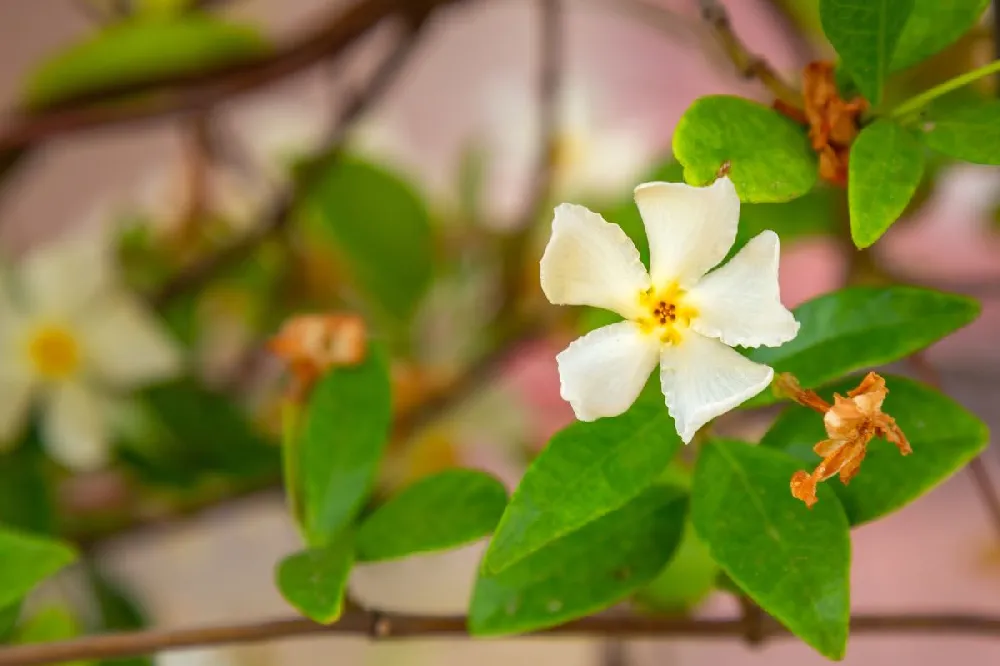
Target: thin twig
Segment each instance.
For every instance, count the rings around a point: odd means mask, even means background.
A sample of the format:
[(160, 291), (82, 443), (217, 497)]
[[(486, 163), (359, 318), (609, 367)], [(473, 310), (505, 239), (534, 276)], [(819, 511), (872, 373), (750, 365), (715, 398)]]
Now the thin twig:
[(801, 93), (783, 80), (766, 60), (750, 52), (733, 30), (727, 10), (718, 0), (698, 0), (702, 18), (711, 25), (718, 40), (742, 77), (759, 81), (778, 99), (796, 108), (801, 108), (803, 104)]
[[(969, 463), (968, 470), (972, 477), (981, 502), (987, 511), (996, 531), (1000, 536), (1000, 494), (993, 482), (981, 454), (975, 458)], [(917, 352), (908, 359), (910, 365), (919, 378), (929, 385), (938, 389), (942, 389), (942, 380), (939, 372), (929, 361), (924, 352)]]
[(273, 54), (237, 64), (190, 74), (169, 76), (137, 85), (126, 85), (74, 100), (57, 108), (12, 119), (0, 134), (0, 151), (51, 139), (63, 135), (110, 125), (128, 123), (205, 110), (237, 95), (261, 88), (338, 54), (385, 19), (395, 15), (425, 14), (435, 9), (462, 0), (357, 0), (303, 39)]
[(409, 26), (391, 53), (383, 60), (366, 85), (347, 103), (337, 124), (326, 143), (328, 147), (320, 156), (311, 162), (312, 167), (304, 170), (297, 188), (280, 194), (278, 200), (265, 216), (263, 223), (228, 246), (190, 266), (151, 296), (150, 301), (154, 307), (162, 307), (178, 296), (200, 287), (221, 271), (241, 261), (264, 242), (282, 230), (291, 220), (298, 191), (307, 189), (320, 172), (322, 167), (338, 157), (351, 126), (367, 107), (381, 96), (407, 59), (416, 43), (421, 31), (417, 23)]
[[(466, 617), (441, 617), (349, 610), (334, 625), (324, 626), (301, 617), (190, 629), (151, 630), (128, 633), (98, 635), (60, 642), (24, 645), (0, 649), (0, 666), (32, 666), (66, 661), (108, 659), (142, 655), (186, 648), (260, 642), (321, 634), (363, 636), (376, 640), (468, 635)], [(629, 637), (744, 638), (744, 622), (739, 619), (722, 620), (633, 616), (593, 616), (527, 635), (532, 636), (568, 635), (585, 637), (600, 636)], [(856, 615), (851, 618), (851, 632), (855, 635), (862, 633), (944, 633), (1000, 638), (1000, 617), (965, 614), (888, 614), (884, 615)], [(764, 623), (763, 639), (792, 637), (790, 632), (769, 617)]]

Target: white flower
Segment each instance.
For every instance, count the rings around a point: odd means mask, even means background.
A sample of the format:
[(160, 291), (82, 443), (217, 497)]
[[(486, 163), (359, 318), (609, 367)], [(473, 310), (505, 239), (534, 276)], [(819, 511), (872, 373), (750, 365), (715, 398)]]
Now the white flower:
[(614, 311), (627, 320), (595, 330), (575, 341), (557, 356), (563, 398), (571, 404), (578, 419), (585, 421), (621, 414), (633, 404), (655, 366), (659, 363), (661, 387), (678, 432), (685, 443), (707, 422), (756, 395), (770, 384), (774, 370), (740, 356), (731, 346), (777, 346), (795, 337), (799, 325), (780, 301), (778, 282), (779, 239), (773, 231), (764, 231), (753, 239), (727, 264), (709, 273), (727, 254), (736, 238), (740, 204), (732, 182), (723, 176), (704, 189), (673, 183), (645, 183), (633, 192), (649, 239), (651, 272), (647, 272), (633, 243), (620, 228), (581, 206), (562, 203), (555, 211), (552, 235), (541, 261), (541, 287), (553, 304), (586, 305)]
[[(602, 99), (592, 81), (585, 87), (578, 83), (567, 85), (558, 100), (553, 165), (553, 190), (557, 196), (568, 198), (592, 197), (617, 199), (649, 166), (656, 155), (654, 142), (650, 142), (648, 129), (634, 124), (602, 122), (595, 100)], [(530, 188), (530, 179), (535, 177), (535, 164), (541, 149), (538, 104), (533, 87), (522, 84), (499, 86), (487, 93), (488, 137), (491, 158), (496, 160), (492, 197), (499, 214), (504, 219), (516, 219), (522, 212), (525, 194)]]
[(21, 432), (34, 401), (42, 408), (41, 435), (51, 457), (74, 469), (93, 469), (105, 464), (109, 453), (110, 413), (117, 391), (173, 375), (181, 370), (181, 355), (141, 304), (116, 284), (110, 247), (105, 234), (91, 231), (84, 235), (73, 235), (37, 250), (26, 258), (9, 285), (0, 283), (0, 442), (10, 441)]

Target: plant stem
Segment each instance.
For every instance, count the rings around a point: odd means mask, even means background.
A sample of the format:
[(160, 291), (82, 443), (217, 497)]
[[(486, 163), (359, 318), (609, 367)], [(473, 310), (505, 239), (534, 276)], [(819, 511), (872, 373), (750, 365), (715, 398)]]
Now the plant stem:
[(889, 113), (890, 118), (900, 118), (914, 113), (935, 99), (993, 73), (1000, 72), (1000, 58), (988, 64), (946, 81), (915, 96), (903, 102)]

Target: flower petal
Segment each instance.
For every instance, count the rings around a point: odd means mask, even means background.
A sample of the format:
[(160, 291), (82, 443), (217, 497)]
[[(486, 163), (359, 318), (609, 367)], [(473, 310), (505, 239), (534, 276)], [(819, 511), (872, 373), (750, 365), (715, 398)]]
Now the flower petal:
[(599, 328), (574, 341), (556, 357), (560, 376), (562, 398), (570, 403), (577, 418), (582, 421), (592, 421), (602, 417), (619, 415), (627, 410), (638, 396), (656, 365), (660, 342), (656, 336), (644, 334), (634, 322), (626, 321)]
[(19, 277), (24, 293), (26, 305), (33, 314), (65, 316), (83, 310), (113, 282), (114, 270), (109, 241), (105, 230), (89, 228), (81, 232), (74, 232), (50, 244), (40, 247), (29, 254), (22, 265)]
[(562, 204), (556, 208), (551, 237), (541, 260), (540, 286), (552, 304), (589, 305), (614, 311), (626, 318), (639, 317), (642, 313), (638, 299), (639, 293), (648, 289), (650, 285), (649, 277), (633, 243), (619, 226), (607, 222), (599, 215), (581, 206), (570, 204)]
[(650, 246), (650, 265), (653, 284), (658, 288), (664, 288), (675, 280), (685, 287), (692, 285), (725, 257), (735, 240), (739, 218), (740, 203), (732, 182), (726, 177), (720, 177), (711, 186), (695, 187), (680, 183), (655, 182), (642, 184), (635, 188), (634, 197), (644, 223)]
[(691, 323), (692, 328), (703, 335), (719, 339), (728, 346), (778, 346), (794, 338), (800, 327), (791, 312), (781, 304), (778, 284), (779, 238), (773, 231), (767, 230), (755, 237), (727, 264), (709, 274), (688, 292), (686, 300), (698, 310), (698, 315)]
[(108, 406), (105, 397), (78, 382), (64, 382), (54, 386), (47, 398), (47, 403), (42, 425), (44, 444), (50, 456), (67, 467), (79, 471), (89, 471), (98, 469), (107, 463), (110, 451), (110, 443)]
[(165, 379), (180, 373), (182, 369), (182, 355), (180, 349), (167, 335), (152, 314), (148, 312), (129, 294), (117, 293), (101, 300), (79, 325), (88, 364), (102, 379), (118, 387), (130, 387), (157, 380)]
[(678, 345), (664, 345), (661, 354), (661, 385), (670, 414), (674, 418), (677, 431), (685, 443), (689, 443), (697, 431), (710, 420), (725, 413), (764, 390), (773, 379), (773, 371), (770, 367), (752, 362), (722, 343), (689, 331)]

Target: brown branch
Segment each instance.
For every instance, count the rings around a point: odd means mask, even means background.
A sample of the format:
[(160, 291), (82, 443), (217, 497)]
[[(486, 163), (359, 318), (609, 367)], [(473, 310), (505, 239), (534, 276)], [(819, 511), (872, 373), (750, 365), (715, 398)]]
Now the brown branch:
[(384, 93), (414, 48), (421, 32), (423, 17), (418, 17), (409, 25), (391, 53), (385, 58), (368, 82), (346, 105), (336, 126), (326, 142), (328, 147), (320, 156), (312, 160), (309, 168), (305, 169), (296, 188), (282, 193), (260, 225), (228, 246), (190, 266), (151, 296), (150, 301), (154, 307), (162, 307), (178, 296), (200, 287), (220, 272), (244, 259), (265, 241), (284, 229), (291, 220), (299, 191), (307, 190), (325, 166), (338, 157), (352, 123)]
[(539, 16), (540, 71), (538, 94), (539, 130), (539, 153), (523, 212), (514, 230), (504, 243), (503, 302), (499, 311), (504, 312), (515, 305), (524, 279), (526, 263), (535, 222), (552, 194), (558, 148), (559, 112), (559, 98), (562, 86), (562, 60), (564, 23), (562, 13), (562, 0), (538, 0)]
[[(468, 635), (465, 616), (438, 617), (377, 612), (353, 609), (346, 612), (337, 623), (325, 627), (302, 617), (201, 628), (155, 630), (99, 635), (52, 643), (24, 645), (0, 649), (0, 666), (31, 666), (73, 660), (112, 659), (186, 648), (260, 642), (320, 634), (366, 636), (373, 640)], [(585, 637), (600, 636), (629, 637), (744, 638), (744, 621), (737, 619), (724, 620), (610, 615), (589, 617), (527, 635), (532, 636), (568, 635)], [(947, 633), (1000, 638), (1000, 617), (965, 614), (888, 614), (884, 615), (856, 615), (851, 618), (851, 632), (855, 635), (863, 633)], [(761, 640), (793, 636), (773, 619), (766, 618), (762, 628)]]
[(710, 25), (728, 57), (732, 61), (740, 75), (748, 79), (756, 79), (778, 99), (800, 110), (803, 104), (802, 94), (783, 80), (766, 60), (750, 52), (746, 46), (733, 30), (727, 10), (718, 0), (698, 0), (703, 19)]
[(238, 95), (263, 87), (338, 54), (385, 19), (397, 15), (425, 15), (434, 9), (461, 0), (358, 0), (346, 9), (338, 11), (331, 19), (305, 38), (273, 54), (237, 64), (191, 74), (169, 76), (137, 85), (126, 85), (77, 99), (53, 109), (12, 119), (0, 134), (0, 152), (76, 132), (116, 124), (143, 121), (183, 113), (202, 111)]

